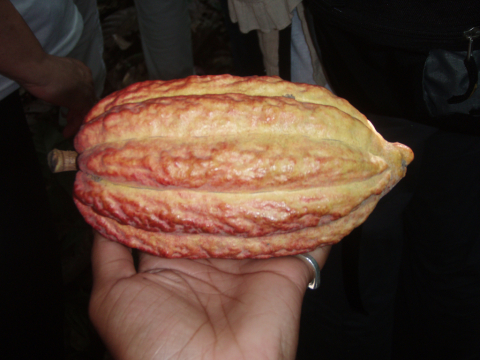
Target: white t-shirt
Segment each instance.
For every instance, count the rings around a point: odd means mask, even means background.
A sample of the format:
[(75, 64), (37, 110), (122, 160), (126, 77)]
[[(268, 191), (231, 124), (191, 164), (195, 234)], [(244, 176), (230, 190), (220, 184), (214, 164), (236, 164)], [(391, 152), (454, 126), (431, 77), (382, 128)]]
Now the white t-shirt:
[[(50, 54), (60, 56), (66, 56), (74, 48), (81, 36), (83, 29), (83, 19), (76, 6), (72, 0), (10, 0), (13, 5), (22, 16), (39, 41), (45, 51)], [(20, 87), (17, 83), (12, 80), (0, 75), (0, 100), (4, 98)]]

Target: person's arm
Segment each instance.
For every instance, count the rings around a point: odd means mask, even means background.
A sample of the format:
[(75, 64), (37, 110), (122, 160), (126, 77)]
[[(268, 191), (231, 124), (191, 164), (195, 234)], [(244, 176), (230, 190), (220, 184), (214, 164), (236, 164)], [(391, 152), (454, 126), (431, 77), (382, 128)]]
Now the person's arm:
[[(266, 360), (295, 359), (302, 301), (313, 270), (297, 257), (286, 257), (257, 260), (206, 259), (202, 260), (166, 259), (142, 253), (137, 271), (134, 266), (131, 250), (121, 244), (107, 240), (97, 233), (95, 237), (92, 255), (94, 284), (90, 304), (90, 317), (98, 332), (114, 358), (119, 360), (132, 359), (231, 359)], [(310, 253), (322, 268), (331, 247), (323, 247)]]
[(67, 137), (73, 135), (76, 131), (88, 110), (95, 104), (96, 100), (91, 72), (89, 68), (81, 62), (75, 59), (55, 56), (46, 53), (37, 39), (16, 9), (9, 0), (0, 0), (0, 74), (5, 76), (17, 82), (33, 95), (52, 104), (68, 108), (67, 119), (69, 123), (64, 132)]

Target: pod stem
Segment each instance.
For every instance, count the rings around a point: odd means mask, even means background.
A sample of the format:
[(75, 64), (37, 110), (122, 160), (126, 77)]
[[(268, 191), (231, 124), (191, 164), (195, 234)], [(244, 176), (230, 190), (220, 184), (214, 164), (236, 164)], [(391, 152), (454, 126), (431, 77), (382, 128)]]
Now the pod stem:
[(53, 150), (49, 152), (47, 159), (50, 170), (54, 173), (62, 172), (67, 171), (77, 171), (78, 169), (76, 160), (78, 155), (77, 151), (66, 151), (57, 149), (53, 149)]

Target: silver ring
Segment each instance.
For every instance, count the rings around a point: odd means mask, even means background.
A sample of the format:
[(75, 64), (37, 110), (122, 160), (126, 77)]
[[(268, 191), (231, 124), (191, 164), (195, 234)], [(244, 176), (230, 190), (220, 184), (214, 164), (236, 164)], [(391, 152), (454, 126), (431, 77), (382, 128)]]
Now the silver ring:
[(308, 264), (313, 267), (314, 275), (315, 273), (313, 280), (308, 284), (308, 288), (313, 289), (311, 290), (317, 289), (320, 285), (320, 268), (317, 262), (311, 255), (307, 254), (297, 254), (295, 256), (301, 259)]

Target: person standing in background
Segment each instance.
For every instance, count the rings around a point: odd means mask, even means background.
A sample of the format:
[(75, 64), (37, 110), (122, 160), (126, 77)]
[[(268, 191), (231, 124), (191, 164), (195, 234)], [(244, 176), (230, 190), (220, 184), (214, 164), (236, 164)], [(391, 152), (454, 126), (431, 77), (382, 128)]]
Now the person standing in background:
[[(480, 357), (480, 210), (480, 92), (477, 88), (480, 62), (480, 3), (473, 1), (409, 1), (309, 0), (304, 2), (311, 18), (310, 25), (319, 47), (329, 83), (336, 94), (346, 99), (366, 115), (380, 133), (389, 141), (398, 141), (412, 148), (416, 156), (408, 170), (407, 176), (384, 198), (353, 238), (347, 238), (332, 248), (329, 260), (322, 273), (322, 292), (306, 294), (299, 346), (299, 359), (317, 359), (317, 350), (322, 349), (322, 359), (475, 359)], [(341, 286), (352, 273), (357, 277), (356, 287)]]
[(144, 57), (148, 73), (150, 79), (167, 80), (183, 78), (194, 74), (194, 68), (190, 22), (187, 0), (162, 0), (158, 1), (148, 0), (135, 0)]

